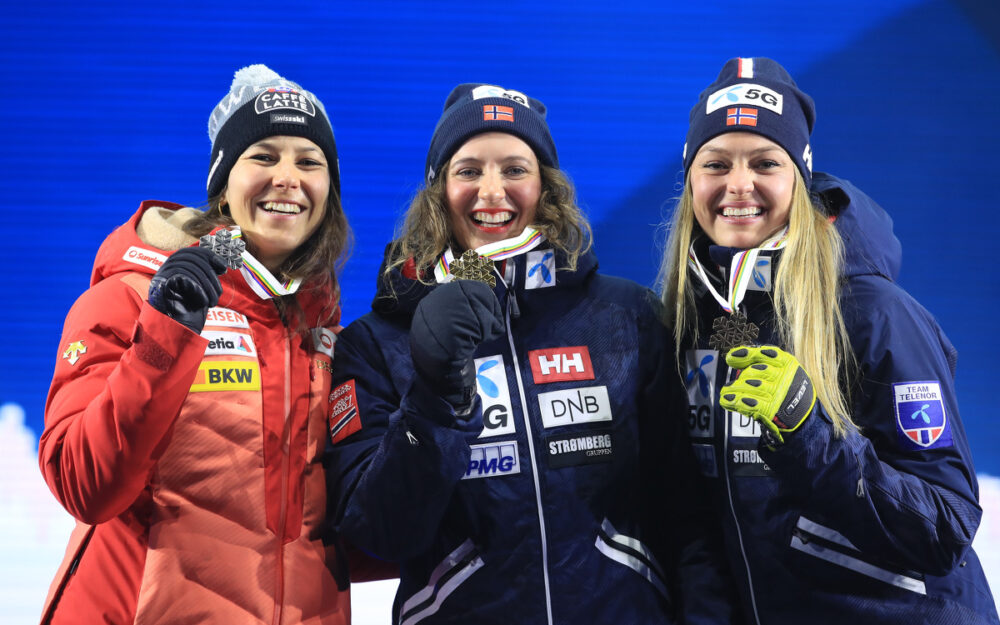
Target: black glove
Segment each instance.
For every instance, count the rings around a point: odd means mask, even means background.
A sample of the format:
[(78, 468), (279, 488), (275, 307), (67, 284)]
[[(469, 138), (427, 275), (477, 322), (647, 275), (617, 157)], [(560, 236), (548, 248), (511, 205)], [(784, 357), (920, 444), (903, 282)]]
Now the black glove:
[(504, 327), (499, 303), (491, 288), (482, 282), (470, 280), (455, 280), (437, 287), (420, 301), (416, 308), (411, 326), (410, 339), (411, 356), (417, 373), (431, 390), (436, 392), (453, 406), (459, 415), (467, 412), (473, 401), (476, 387), (472, 356), (479, 344), (501, 336)]
[(222, 288), (217, 276), (225, 273), (227, 267), (224, 261), (208, 248), (190, 247), (178, 250), (169, 257), (154, 275), (150, 283), (148, 301), (153, 307), (197, 333), (201, 332), (204, 326), (209, 308), (216, 305), (222, 292)]

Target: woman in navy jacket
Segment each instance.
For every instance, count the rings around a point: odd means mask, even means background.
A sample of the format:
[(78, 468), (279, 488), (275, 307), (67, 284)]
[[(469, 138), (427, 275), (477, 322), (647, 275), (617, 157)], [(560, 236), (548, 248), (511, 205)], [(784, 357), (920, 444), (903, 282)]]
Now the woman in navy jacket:
[(953, 388), (956, 352), (931, 315), (895, 283), (901, 248), (882, 209), (847, 181), (811, 171), (814, 105), (779, 64), (767, 58), (732, 58), (694, 106), (684, 154), (685, 189), (674, 215), (663, 269), (665, 298), (688, 388), (692, 443), (714, 494), (747, 619), (753, 623), (998, 623), (995, 606), (972, 543), (981, 516), (976, 479)]
[(338, 530), (374, 555), (400, 562), (400, 583), (394, 606), (396, 623), (669, 623), (680, 613), (690, 622), (728, 622), (727, 589), (706, 538), (707, 528), (694, 491), (700, 478), (679, 414), (685, 403), (654, 294), (631, 282), (600, 275), (589, 245), (590, 228), (575, 203), (572, 187), (560, 170), (541, 101), (492, 85), (464, 84), (453, 89), (433, 136), (427, 162), (426, 187), (413, 200), (398, 240), (388, 246), (372, 311), (352, 324), (339, 336), (334, 370), (328, 474)]

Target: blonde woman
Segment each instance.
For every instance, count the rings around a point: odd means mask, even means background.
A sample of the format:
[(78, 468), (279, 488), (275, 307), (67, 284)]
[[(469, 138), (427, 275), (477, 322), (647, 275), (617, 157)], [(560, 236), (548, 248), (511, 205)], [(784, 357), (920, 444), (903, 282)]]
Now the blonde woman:
[(430, 143), (424, 188), (412, 202), (398, 240), (388, 247), (372, 312), (351, 324), (339, 337), (335, 364), (329, 474), (339, 530), (354, 543), (380, 557), (400, 562), (400, 583), (394, 607), (396, 623), (671, 623), (676, 614), (698, 622), (728, 622), (728, 589), (711, 554), (696, 489), (700, 478), (678, 414), (684, 408), (683, 392), (672, 373), (672, 351), (652, 293), (630, 282), (601, 275), (589, 243), (590, 228), (575, 202), (572, 186), (561, 172), (541, 101), (494, 85), (464, 84), (453, 89)]
[(901, 253), (887, 214), (849, 182), (812, 171), (811, 133), (815, 106), (780, 65), (767, 57), (729, 60), (692, 109), (684, 155), (685, 187), (672, 219), (663, 268), (663, 297), (688, 391), (690, 434), (725, 528), (730, 565), (736, 575), (746, 618), (750, 623), (998, 623), (996, 610), (976, 554), (969, 548), (982, 515), (970, 453), (957, 408), (953, 377), (956, 353), (930, 314), (893, 282)]

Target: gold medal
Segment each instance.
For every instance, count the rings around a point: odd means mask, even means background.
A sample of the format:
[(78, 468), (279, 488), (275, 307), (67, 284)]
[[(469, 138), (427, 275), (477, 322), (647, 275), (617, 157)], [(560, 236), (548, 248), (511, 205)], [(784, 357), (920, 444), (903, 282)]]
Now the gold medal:
[(478, 254), (472, 250), (467, 250), (457, 259), (453, 260), (449, 266), (450, 273), (457, 279), (472, 280), (484, 282), (492, 288), (496, 286), (496, 277), (493, 271), (493, 265), (492, 261), (485, 257)]

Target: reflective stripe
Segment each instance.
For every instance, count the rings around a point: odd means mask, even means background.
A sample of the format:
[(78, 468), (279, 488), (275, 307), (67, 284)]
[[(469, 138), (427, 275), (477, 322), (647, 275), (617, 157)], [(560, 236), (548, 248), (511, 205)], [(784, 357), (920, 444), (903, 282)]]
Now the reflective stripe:
[[(923, 580), (885, 569), (847, 554), (813, 542), (807, 542), (797, 535), (793, 535), (790, 544), (792, 548), (872, 578), (926, 596), (926, 588)], [(817, 537), (848, 548), (856, 552), (861, 553), (848, 539), (834, 530), (818, 524), (800, 516), (796, 527)]]
[[(432, 572), (427, 586), (413, 594), (410, 598), (403, 603), (400, 611), (401, 625), (413, 625), (437, 612), (442, 602), (462, 583), (484, 564), (481, 558), (477, 555), (470, 560), (466, 562), (467, 557), (476, 549), (472, 542), (468, 539), (446, 557)], [(434, 598), (431, 603), (412, 614), (406, 613)], [(438, 586), (438, 581), (447, 576), (448, 578), (443, 585)]]
[[(637, 539), (618, 533), (606, 518), (602, 524), (602, 528), (612, 542), (610, 543), (605, 540), (603, 535), (598, 535), (595, 546), (603, 554), (614, 561), (629, 567), (648, 580), (663, 596), (669, 600), (670, 596), (662, 579), (662, 570), (647, 548)], [(633, 554), (621, 550), (615, 545), (622, 545), (642, 554), (645, 560), (641, 559)]]

